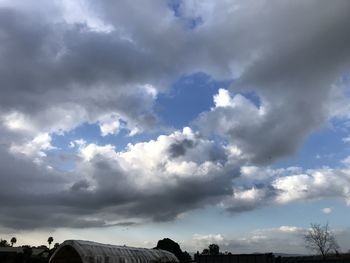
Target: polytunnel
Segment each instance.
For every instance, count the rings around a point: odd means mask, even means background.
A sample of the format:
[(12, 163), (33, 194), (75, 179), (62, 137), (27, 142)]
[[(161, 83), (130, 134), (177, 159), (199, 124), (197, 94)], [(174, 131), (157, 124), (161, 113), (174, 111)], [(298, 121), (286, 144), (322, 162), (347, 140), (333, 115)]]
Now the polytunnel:
[(175, 255), (167, 251), (156, 249), (137, 248), (124, 246), (108, 245), (89, 241), (75, 240), (67, 240), (61, 244), (50, 258), (49, 263), (158, 263), (179, 262)]

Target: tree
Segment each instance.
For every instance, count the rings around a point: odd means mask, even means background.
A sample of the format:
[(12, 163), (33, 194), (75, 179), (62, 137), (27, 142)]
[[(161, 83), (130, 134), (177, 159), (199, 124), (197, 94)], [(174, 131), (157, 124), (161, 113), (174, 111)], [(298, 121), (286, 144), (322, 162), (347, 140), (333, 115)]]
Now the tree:
[(207, 248), (203, 249), (203, 250), (201, 254), (204, 255), (209, 255), (209, 250), (210, 249)]
[(12, 237), (10, 243), (11, 241), (11, 245), (13, 248), (13, 243), (14, 245), (17, 241), (16, 237)]
[(50, 256), (55, 252), (60, 245), (59, 243), (55, 243), (53, 247), (49, 252)]
[(49, 250), (51, 245), (51, 244), (54, 240), (53, 237), (50, 236), (47, 241), (49, 245)]
[(208, 247), (208, 248), (203, 249), (202, 253), (200, 254), (205, 255), (218, 255), (220, 254), (220, 250), (219, 245), (215, 244), (210, 244)]
[(7, 240), (0, 239), (0, 247), (9, 247), (10, 246), (7, 241)]
[(326, 225), (316, 224), (311, 224), (310, 228), (304, 236), (304, 238), (306, 245), (309, 249), (313, 250), (321, 254), (323, 258), (324, 258), (333, 251), (334, 252), (335, 252), (339, 249), (339, 245), (338, 245), (336, 240), (335, 237), (330, 230), (328, 223), (324, 224)]
[(209, 252), (209, 254), (212, 255), (218, 255), (220, 254), (219, 250), (220, 250), (218, 245), (216, 244), (211, 244), (208, 246)]
[(33, 251), (31, 247), (27, 245), (23, 245), (25, 246), (22, 246), (23, 250), (23, 256), (24, 258), (23, 262), (30, 262), (30, 259), (33, 253)]
[(185, 250), (182, 254), (182, 261), (192, 261), (192, 258), (190, 254), (186, 251)]
[(156, 245), (155, 249), (160, 249), (168, 251), (172, 253), (177, 257), (179, 261), (187, 261), (192, 260), (191, 256), (185, 251), (183, 252), (180, 247), (180, 245), (174, 241), (168, 238), (164, 238), (164, 239), (158, 241), (157, 246)]

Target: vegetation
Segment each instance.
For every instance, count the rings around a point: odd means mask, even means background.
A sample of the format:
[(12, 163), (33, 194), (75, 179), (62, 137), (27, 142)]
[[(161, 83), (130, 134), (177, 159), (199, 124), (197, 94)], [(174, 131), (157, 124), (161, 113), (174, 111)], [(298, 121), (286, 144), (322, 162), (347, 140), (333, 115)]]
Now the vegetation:
[(11, 241), (11, 245), (13, 248), (13, 246), (17, 241), (16, 237), (12, 237), (10, 243)]
[(9, 247), (10, 246), (8, 242), (7, 241), (7, 240), (0, 239), (0, 247)]
[(328, 223), (324, 224), (326, 225), (315, 224), (311, 224), (311, 226), (307, 233), (304, 235), (304, 239), (307, 247), (312, 250), (322, 255), (323, 259), (324, 258), (331, 253), (336, 253), (337, 255), (339, 248), (339, 246), (335, 238), (335, 237), (330, 230)]
[(186, 251), (183, 252), (180, 247), (179, 244), (172, 240), (168, 238), (164, 238), (164, 239), (158, 241), (157, 246), (154, 248), (159, 249), (160, 249), (168, 251), (174, 254), (179, 260), (180, 261), (188, 261), (192, 260), (192, 259), (188, 252)]
[[(350, 254), (338, 254), (339, 246), (334, 235), (330, 229), (328, 223), (323, 225), (319, 224), (312, 224), (309, 230), (305, 233), (304, 238), (307, 247), (319, 254), (318, 256), (290, 257), (283, 258), (283, 263), (296, 262), (301, 262), (304, 260), (311, 260), (315, 262), (320, 262), (321, 258), (331, 260), (329, 259), (336, 260), (346, 258), (346, 259), (350, 258)], [(49, 247), (43, 245), (35, 247), (26, 245), (22, 246), (23, 252), (16, 255), (16, 262), (26, 262), (47, 263), (49, 258), (59, 246), (59, 243), (54, 243), (53, 248), (50, 249), (54, 239), (50, 236), (47, 240)], [(187, 251), (183, 251), (178, 243), (168, 238), (163, 239), (158, 241), (155, 249), (160, 249), (168, 251), (174, 254), (178, 258), (180, 262), (187, 262), (192, 261), (191, 255)], [(229, 252), (221, 253), (220, 248), (218, 244), (212, 243), (208, 247), (204, 248), (201, 254), (204, 255), (233, 255)], [(17, 237), (12, 237), (9, 244), (8, 240), (0, 239), (0, 247), (13, 247), (17, 242)], [(33, 249), (41, 248), (46, 253), (44, 257), (41, 255), (33, 255)]]
[(51, 244), (54, 240), (53, 237), (50, 236), (47, 241), (49, 245), (49, 250), (51, 245)]
[(209, 250), (210, 249), (207, 248), (203, 249), (203, 250), (201, 254), (204, 255), (209, 255)]
[[(27, 245), (23, 245), (17, 248), (13, 247), (17, 242), (17, 238), (13, 236), (10, 240), (10, 244), (6, 239), (0, 239), (0, 247), (10, 248), (10, 250), (6, 250), (6, 252), (0, 253), (0, 262), (23, 263), (48, 263), (50, 257), (60, 244), (55, 242), (54, 248), (50, 249), (45, 245), (33, 246)], [(50, 236), (48, 240), (49, 244), (53, 242), (53, 238)], [(41, 249), (41, 252), (36, 251), (34, 254), (35, 249)], [(11, 252), (12, 246), (16, 253)]]
[(216, 255), (220, 254), (220, 250), (218, 245), (216, 244), (210, 244), (208, 248), (209, 248), (209, 254), (212, 255)]
[(208, 247), (208, 248), (203, 249), (202, 253), (200, 254), (205, 255), (218, 255), (220, 254), (220, 250), (219, 245), (215, 244), (210, 244)]

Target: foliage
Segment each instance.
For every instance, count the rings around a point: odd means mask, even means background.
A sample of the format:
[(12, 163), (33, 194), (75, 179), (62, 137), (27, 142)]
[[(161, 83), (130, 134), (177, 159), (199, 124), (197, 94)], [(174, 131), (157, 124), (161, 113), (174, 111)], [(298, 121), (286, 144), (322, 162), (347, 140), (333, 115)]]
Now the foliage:
[(185, 251), (183, 252), (180, 247), (179, 244), (172, 240), (168, 238), (164, 238), (164, 239), (158, 241), (157, 246), (154, 248), (159, 249), (160, 249), (168, 251), (174, 254), (179, 260), (180, 261), (187, 261), (192, 260), (192, 259), (188, 252)]
[(220, 250), (218, 245), (216, 244), (210, 244), (208, 248), (209, 248), (209, 254), (212, 255), (218, 255), (220, 254), (219, 250)]
[(23, 252), (24, 256), (28, 258), (32, 255), (33, 251), (31, 247), (27, 245), (22, 246), (23, 248)]
[(39, 248), (47, 250), (49, 248), (45, 245), (40, 245), (35, 248)]
[(49, 254), (50, 258), (52, 254), (53, 256), (53, 252), (54, 254), (55, 252), (60, 245), (59, 243), (55, 243), (53, 247), (49, 252)]
[(202, 253), (200, 254), (205, 255), (218, 255), (220, 254), (220, 250), (219, 245), (215, 244), (210, 244), (208, 247), (208, 248), (203, 249)]
[(191, 255), (186, 251), (184, 251), (182, 255), (182, 261), (191, 261), (192, 259)]
[(50, 236), (47, 241), (49, 245), (49, 250), (51, 245), (51, 244), (54, 240), (53, 237)]
[(7, 241), (7, 240), (0, 239), (0, 247), (9, 247), (10, 245)]
[(16, 237), (12, 237), (10, 243), (11, 241), (11, 245), (13, 248), (13, 243), (14, 245), (17, 241)]
[(201, 254), (204, 255), (209, 255), (209, 250), (210, 249), (207, 248), (203, 249), (203, 250)]
[(339, 248), (339, 246), (336, 241), (335, 237), (330, 230), (329, 227), (328, 223), (324, 225), (318, 224), (311, 224), (311, 228), (308, 231), (304, 236), (304, 238), (306, 245), (309, 249), (313, 250), (321, 254), (324, 259), (329, 253), (333, 252), (337, 252)]

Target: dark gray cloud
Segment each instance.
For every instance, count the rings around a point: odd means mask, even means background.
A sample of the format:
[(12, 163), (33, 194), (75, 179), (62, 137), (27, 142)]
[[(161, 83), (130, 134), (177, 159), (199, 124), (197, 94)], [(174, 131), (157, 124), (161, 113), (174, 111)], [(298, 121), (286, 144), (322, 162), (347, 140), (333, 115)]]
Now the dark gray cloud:
[[(75, 23), (67, 21), (59, 6), (43, 3), (30, 5), (17, 1), (8, 6), (0, 5), (0, 144), (0, 224), (13, 228), (55, 227), (90, 227), (129, 223), (129, 218), (160, 221), (171, 220), (183, 212), (217, 203), (230, 196), (226, 208), (232, 212), (243, 212), (268, 204), (271, 199), (280, 197), (284, 200), (298, 200), (299, 194), (279, 185), (243, 189), (238, 187), (232, 190), (232, 180), (238, 176), (242, 160), (266, 165), (277, 159), (293, 154), (306, 136), (334, 115), (334, 93), (340, 91), (331, 85), (349, 68), (350, 44), (350, 28), (347, 22), (350, 15), (350, 3), (346, 1), (275, 2), (267, 7), (265, 1), (241, 1), (237, 7), (226, 1), (218, 1), (210, 5), (198, 3), (194, 10), (189, 1), (183, 1), (179, 9), (180, 17), (175, 17), (164, 0), (139, 2), (126, 1), (87, 1), (95, 16), (113, 28), (109, 31), (93, 29), (87, 17)], [(36, 164), (21, 154), (8, 152), (13, 145), (23, 145), (42, 132), (55, 133), (72, 130), (84, 122), (99, 123), (106, 117), (115, 114), (128, 121), (130, 128), (150, 129), (158, 122), (153, 110), (156, 92), (166, 92), (172, 82), (182, 74), (188, 74), (203, 71), (217, 78), (235, 79), (231, 91), (253, 91), (260, 99), (260, 107), (239, 96), (230, 99), (235, 102), (228, 107), (216, 107), (200, 116), (197, 123), (204, 134), (215, 134), (229, 141), (229, 145), (223, 146), (199, 136), (184, 134), (163, 138), (166, 145), (153, 148), (154, 141), (140, 145), (119, 154), (104, 151), (85, 159), (80, 156), (70, 156), (77, 164), (76, 170), (71, 172), (57, 171), (46, 166), (55, 158), (51, 155), (39, 158), (41, 162)], [(193, 29), (188, 28), (188, 20), (194, 17), (201, 17), (202, 23)], [(242, 153), (234, 155), (230, 150), (233, 144), (238, 146)], [(318, 191), (301, 197), (309, 198), (320, 197)], [(341, 195), (341, 186), (335, 185), (335, 195)], [(40, 154), (45, 150), (30, 146)], [(276, 194), (277, 187), (284, 195)]]
[[(25, 156), (19, 157), (2, 149), (0, 163), (1, 167), (0, 204), (2, 208), (0, 214), (1, 226), (18, 229), (27, 229), (49, 227), (70, 227), (74, 228), (99, 227), (114, 225), (124, 225), (128, 222), (167, 221), (172, 220), (180, 214), (190, 210), (215, 204), (223, 198), (232, 195), (231, 180), (238, 175), (238, 171), (234, 172), (232, 165), (223, 160), (217, 164), (213, 163), (208, 164), (204, 163), (210, 160), (210, 148), (217, 146), (205, 140), (190, 133), (182, 133), (178, 132), (167, 137), (162, 136), (155, 142), (137, 144), (126, 152), (117, 154), (114, 150), (105, 151), (103, 147), (95, 145), (84, 145), (80, 150), (80, 157), (75, 157), (77, 168), (71, 172), (57, 172), (51, 168), (45, 168), (45, 158), (38, 164), (33, 163), (31, 159)], [(197, 155), (192, 152), (186, 152), (181, 155), (182, 160), (174, 159), (168, 150), (170, 146), (180, 141), (190, 141), (194, 143), (190, 151), (201, 151), (203, 160), (196, 160)], [(154, 151), (159, 152), (159, 157), (143, 159)], [(86, 160), (83, 153), (91, 159)], [(88, 151), (93, 148), (92, 155)], [(136, 158), (130, 160), (130, 155)]]
[(163, 189), (151, 194), (150, 196), (145, 196), (143, 202), (136, 202), (127, 207), (127, 209), (119, 211), (127, 216), (140, 216), (146, 218), (150, 218), (156, 221), (170, 221), (180, 214), (192, 210), (215, 204), (224, 197), (232, 194), (232, 187), (230, 187), (232, 179), (232, 175), (228, 174), (213, 177), (211, 180), (205, 181), (199, 178), (199, 175), (193, 175), (193, 178), (181, 180), (173, 187)]
[[(152, 113), (153, 97), (140, 87), (145, 84), (155, 84), (152, 80), (159, 69), (152, 69), (149, 64), (156, 64), (150, 56), (128, 42), (122, 40), (116, 35), (90, 31), (85, 25), (54, 24), (42, 17), (38, 17), (12, 9), (2, 8), (0, 17), (1, 21), (1, 61), (8, 61), (0, 67), (1, 88), (2, 94), (0, 101), (2, 112), (18, 111), (29, 116), (35, 126), (49, 131), (68, 130), (77, 126), (85, 121), (94, 122), (101, 116), (115, 112), (132, 121), (137, 122), (140, 126), (151, 127), (155, 124), (156, 117)], [(67, 113), (73, 116), (71, 121), (66, 119)]]
[[(211, 7), (199, 4), (194, 11), (184, 3), (179, 7), (182, 15), (177, 19), (164, 1), (144, 2), (141, 9), (138, 4), (121, 1), (117, 3), (106, 1), (98, 3), (90, 1), (90, 8), (106, 23), (115, 28), (110, 32), (92, 31), (87, 24), (66, 24), (60, 11), (56, 11), (56, 20), (51, 20), (40, 10), (33, 14), (32, 9), (27, 10), (22, 6), (2, 9), (2, 61), (8, 62), (1, 67), (2, 93), (1, 107), (6, 111), (15, 110), (30, 114), (32, 120), (38, 127), (56, 131), (61, 126), (69, 130), (85, 121), (94, 122), (103, 115), (116, 111), (133, 122), (146, 127), (154, 125), (156, 118), (152, 112), (153, 98), (139, 90), (140, 85), (151, 84), (160, 90), (166, 89), (169, 83), (182, 73), (189, 73), (201, 70), (218, 77), (238, 78), (233, 89), (253, 89), (271, 109), (268, 117), (257, 127), (242, 127), (230, 131), (229, 136), (240, 141), (249, 153), (258, 149), (256, 161), (263, 162), (262, 158), (285, 156), (293, 152), (305, 136), (325, 121), (329, 115), (327, 108), (330, 102), (331, 85), (347, 68), (349, 54), (347, 18), (348, 3), (344, 1), (334, 3), (311, 1), (306, 4), (296, 3), (278, 3), (272, 8), (264, 7), (263, 2), (249, 1), (242, 3), (234, 16), (229, 15), (231, 3), (218, 2)], [(181, 21), (192, 16), (202, 16), (203, 23), (192, 32)], [(66, 113), (77, 113), (72, 123), (66, 123), (61, 108), (66, 108)], [(256, 140), (262, 133), (264, 144)], [(301, 111), (304, 117), (296, 119)], [(260, 131), (269, 131), (266, 135)], [(313, 12), (316, 7), (319, 12)]]
[(176, 142), (170, 145), (169, 150), (170, 156), (174, 158), (184, 155), (186, 152), (186, 150), (194, 147), (194, 141), (186, 139), (184, 139), (184, 140)]
[(246, 7), (255, 14), (253, 24), (247, 23), (240, 24), (244, 32), (249, 32), (257, 38), (255, 48), (258, 54), (254, 61), (248, 65), (232, 86), (233, 91), (253, 91), (260, 99), (264, 112), (256, 112), (251, 116), (247, 113), (249, 105), (243, 105), (239, 108), (218, 108), (200, 117), (199, 124), (204, 131), (217, 133), (226, 136), (246, 153), (250, 155), (253, 162), (266, 164), (294, 153), (308, 135), (335, 114), (333, 105), (334, 101), (334, 96), (337, 92), (336, 87), (332, 86), (349, 69), (350, 49), (349, 27), (346, 22), (349, 12), (349, 2), (341, 1), (331, 3), (324, 1), (312, 1), (307, 3), (281, 2), (272, 8), (265, 7), (263, 11), (256, 10), (253, 3), (249, 2)]
[(252, 187), (240, 189), (235, 189), (233, 192), (233, 197), (227, 201), (225, 205), (226, 207), (226, 211), (232, 214), (234, 214), (251, 211), (262, 207), (271, 206), (275, 204), (275, 199), (278, 195), (278, 190), (271, 185), (267, 184), (268, 185), (255, 185)]
[(86, 189), (91, 185), (85, 180), (81, 180), (79, 181), (78, 181), (74, 183), (73, 184), (70, 188), (72, 192), (74, 192)]

